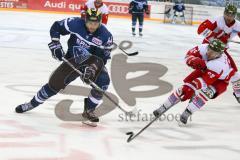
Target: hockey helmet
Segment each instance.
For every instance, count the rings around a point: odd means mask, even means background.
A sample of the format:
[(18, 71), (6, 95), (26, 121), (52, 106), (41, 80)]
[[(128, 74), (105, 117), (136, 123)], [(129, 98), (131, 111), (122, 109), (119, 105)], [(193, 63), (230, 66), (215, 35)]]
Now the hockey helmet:
[(233, 4), (227, 4), (225, 8), (224, 13), (229, 15), (236, 16), (237, 12), (237, 7)]
[(222, 41), (218, 39), (215, 39), (211, 41), (209, 45), (209, 48), (214, 51), (218, 53), (221, 53), (222, 54), (226, 46)]
[(86, 13), (86, 21), (88, 21), (101, 22), (102, 18), (102, 16), (101, 12), (100, 12), (97, 10), (93, 8), (89, 9), (88, 9)]

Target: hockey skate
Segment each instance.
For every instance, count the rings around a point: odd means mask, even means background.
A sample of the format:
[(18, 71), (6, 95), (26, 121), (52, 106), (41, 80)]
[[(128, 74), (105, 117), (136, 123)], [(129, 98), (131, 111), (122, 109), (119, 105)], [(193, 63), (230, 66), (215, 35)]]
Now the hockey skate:
[(33, 109), (34, 108), (36, 107), (32, 106), (33, 105), (29, 102), (30, 103), (25, 103), (17, 106), (15, 109), (16, 113), (23, 113)]
[(179, 126), (183, 126), (187, 124), (188, 118), (192, 115), (191, 110), (190, 112), (187, 108), (181, 115), (180, 117)]
[(94, 110), (88, 110), (87, 98), (85, 98), (84, 101), (84, 111), (82, 115), (84, 119), (85, 118), (87, 120), (82, 122), (82, 123), (90, 126), (95, 127), (97, 126), (97, 122), (99, 122), (99, 118), (95, 115)]
[(235, 93), (233, 91), (233, 94), (236, 99), (239, 104), (240, 102), (240, 97), (237, 97)]

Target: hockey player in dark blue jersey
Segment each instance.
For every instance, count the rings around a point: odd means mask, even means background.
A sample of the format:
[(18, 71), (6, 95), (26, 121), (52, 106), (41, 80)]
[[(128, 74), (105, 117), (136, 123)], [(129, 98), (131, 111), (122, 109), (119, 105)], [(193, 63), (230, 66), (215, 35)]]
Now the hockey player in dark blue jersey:
[[(108, 59), (110, 59), (111, 47), (113, 43), (113, 39), (112, 34), (108, 31), (104, 25), (101, 25), (101, 13), (96, 10), (92, 9), (88, 9), (86, 15), (86, 19), (84, 20), (79, 17), (72, 18), (68, 18), (64, 20), (55, 22), (50, 29), (51, 43), (49, 43), (49, 47), (51, 51), (54, 58), (61, 61), (63, 57), (67, 59), (78, 69), (84, 74), (80, 77), (83, 82), (89, 84), (90, 80), (94, 82), (101, 88), (106, 91), (110, 82), (110, 79), (105, 65)], [(18, 113), (22, 113), (30, 110), (38, 106), (46, 101), (46, 100), (55, 95), (61, 90), (65, 88), (68, 84), (80, 76), (70, 67), (66, 63), (62, 63), (53, 73), (50, 78), (47, 84), (44, 85), (31, 100), (30, 102), (17, 106), (15, 110)], [(84, 111), (82, 116), (92, 122), (98, 122), (99, 118), (95, 115), (94, 111), (102, 99), (103, 93), (95, 89), (92, 89), (88, 97), (84, 99)], [(65, 55), (60, 40), (60, 35), (70, 35), (68, 42), (68, 49)]]
[(184, 22), (186, 25), (184, 12), (185, 10), (185, 6), (183, 2), (181, 1), (183, 0), (177, 0), (174, 5), (173, 8), (174, 14), (172, 19), (172, 23), (176, 23), (177, 17), (180, 17), (183, 24)]
[(136, 35), (135, 30), (137, 22), (138, 19), (139, 25), (139, 34), (140, 36), (144, 35), (142, 34), (144, 18), (144, 13), (149, 14), (148, 5), (147, 0), (132, 0), (129, 5), (129, 13), (132, 14), (132, 35), (134, 36)]

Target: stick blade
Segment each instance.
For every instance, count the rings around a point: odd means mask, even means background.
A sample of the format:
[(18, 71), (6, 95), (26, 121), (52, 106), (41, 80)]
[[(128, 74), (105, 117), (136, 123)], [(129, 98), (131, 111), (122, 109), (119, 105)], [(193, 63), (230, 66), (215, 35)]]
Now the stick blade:
[(133, 135), (133, 132), (127, 132), (126, 135)]
[(97, 127), (97, 123), (88, 121), (83, 121), (82, 124), (92, 127)]
[(130, 135), (129, 136), (127, 140), (128, 143), (131, 141), (134, 134), (133, 132), (127, 132), (126, 135)]
[(129, 56), (133, 56), (138, 55), (138, 51), (136, 52), (126, 54)]

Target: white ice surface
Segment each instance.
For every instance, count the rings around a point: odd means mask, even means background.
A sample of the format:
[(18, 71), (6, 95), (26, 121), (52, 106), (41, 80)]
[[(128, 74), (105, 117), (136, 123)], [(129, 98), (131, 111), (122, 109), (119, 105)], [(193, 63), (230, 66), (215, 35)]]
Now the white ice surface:
[[(124, 134), (129, 131), (136, 132), (149, 122), (143, 121), (122, 121), (119, 117), (121, 111), (117, 109), (102, 117), (98, 128), (91, 128), (84, 126), (79, 122), (65, 122), (58, 119), (54, 113), (54, 106), (62, 99), (74, 99), (73, 108), (77, 111), (82, 111), (83, 97), (71, 95), (57, 95), (36, 109), (21, 115), (14, 113), (14, 108), (19, 104), (29, 101), (32, 97), (48, 79), (51, 73), (60, 63), (52, 59), (47, 46), (50, 40), (49, 33), (49, 28), (55, 20), (60, 20), (70, 15), (14, 12), (0, 11), (0, 105), (0, 159), (21, 160), (95, 160), (142, 160), (151, 159), (174, 160), (178, 159), (191, 160), (240, 160), (240, 106), (232, 95), (232, 90), (230, 85), (228, 91), (218, 99), (211, 102), (193, 116), (192, 122), (186, 127), (179, 127), (176, 121), (168, 121), (156, 122), (140, 136), (130, 143), (126, 143), (127, 136)], [(181, 85), (183, 79), (190, 71), (182, 61), (187, 50), (201, 43), (201, 38), (196, 33), (196, 27), (192, 26), (161, 24), (157, 22), (145, 22), (143, 38), (131, 37), (131, 22), (125, 19), (110, 19), (108, 26), (118, 44), (121, 40), (130, 40), (135, 44), (130, 51), (138, 50), (140, 54), (135, 57), (129, 57), (128, 62), (140, 63), (145, 62), (162, 64), (167, 67), (169, 71), (161, 79), (170, 83), (175, 87)], [(163, 102), (170, 93), (152, 98), (138, 98), (136, 106), (144, 113), (149, 114)], [(239, 63), (240, 44), (231, 44), (231, 53), (238, 65)], [(186, 102), (178, 105), (168, 112), (174, 114), (181, 113), (186, 106)], [(116, 95), (116, 92), (111, 84), (108, 90)], [(78, 85), (84, 85), (77, 79), (73, 84)], [(120, 104), (129, 110), (127, 106), (121, 99)], [(113, 56), (122, 52), (118, 50), (113, 52)], [(65, 42), (68, 38), (63, 38), (62, 42), (66, 48)], [(136, 73), (130, 73), (128, 77), (133, 77)], [(110, 62), (107, 66), (111, 71)], [(123, 69), (124, 65), (118, 68)]]

